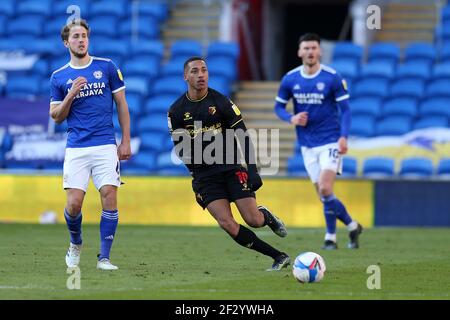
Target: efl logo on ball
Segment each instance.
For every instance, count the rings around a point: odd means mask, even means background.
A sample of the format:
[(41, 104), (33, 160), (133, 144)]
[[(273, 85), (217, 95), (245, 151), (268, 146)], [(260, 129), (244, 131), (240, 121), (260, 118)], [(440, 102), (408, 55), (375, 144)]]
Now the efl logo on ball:
[(318, 282), (322, 280), (324, 276), (326, 270), (326, 266), (324, 261), (322, 257), (316, 253), (312, 252), (305, 252), (296, 257), (293, 266), (293, 274), (296, 280), (302, 283), (309, 283)]

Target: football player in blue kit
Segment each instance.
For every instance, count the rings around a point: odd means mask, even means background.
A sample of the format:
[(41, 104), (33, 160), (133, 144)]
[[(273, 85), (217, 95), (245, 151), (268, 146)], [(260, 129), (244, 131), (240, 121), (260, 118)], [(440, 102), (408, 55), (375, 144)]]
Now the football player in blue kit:
[[(350, 241), (347, 248), (355, 249), (359, 247), (359, 236), (363, 228), (359, 223), (353, 220), (340, 200), (334, 195), (333, 188), (336, 177), (342, 170), (342, 156), (348, 151), (347, 140), (351, 119), (348, 100), (349, 96), (345, 80), (333, 69), (320, 63), (321, 52), (320, 37), (315, 34), (308, 33), (300, 37), (298, 55), (303, 61), (302, 65), (290, 71), (282, 78), (275, 104), (275, 112), (280, 119), (294, 125), (307, 172), (323, 204), (326, 226), (325, 242), (323, 249), (337, 249), (336, 228), (336, 219), (340, 220), (348, 227)], [(286, 106), (291, 97), (293, 99), (294, 115), (286, 110)]]
[[(129, 159), (131, 154), (130, 141), (130, 120), (128, 107), (125, 97), (125, 87), (122, 74), (116, 65), (109, 59), (93, 57), (88, 54), (90, 28), (85, 20), (73, 20), (61, 30), (61, 37), (70, 54), (70, 62), (53, 72), (51, 79), (50, 115), (57, 124), (66, 120), (68, 125), (68, 134), (63, 173), (63, 186), (66, 191), (67, 201), (64, 214), (70, 235), (70, 245), (65, 259), (68, 267), (75, 267), (79, 265), (82, 245), (81, 229), (82, 215), (81, 210), (85, 194), (91, 177), (95, 186), (99, 190), (102, 207), (100, 226), (100, 254), (98, 255), (97, 268), (103, 270), (115, 270), (119, 268), (110, 262), (110, 252), (118, 223), (117, 188), (121, 185), (119, 160)], [(119, 121), (122, 133), (121, 143), (117, 147), (113, 125), (113, 99), (117, 105)]]

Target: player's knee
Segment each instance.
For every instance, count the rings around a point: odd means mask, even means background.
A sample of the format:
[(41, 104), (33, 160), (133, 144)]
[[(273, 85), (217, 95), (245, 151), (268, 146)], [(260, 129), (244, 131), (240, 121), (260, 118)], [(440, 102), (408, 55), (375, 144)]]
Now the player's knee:
[(67, 210), (70, 216), (76, 216), (81, 212), (82, 206), (82, 202), (77, 199), (69, 199), (67, 205)]
[(222, 220), (218, 220), (218, 222), (219, 226), (232, 236), (236, 236), (238, 232), (239, 228), (239, 226), (236, 221), (235, 221), (232, 219), (220, 219)]
[(116, 190), (115, 190), (111, 188), (107, 188), (102, 190), (101, 191), (101, 196), (103, 205), (109, 208), (111, 207), (112, 208), (116, 206)]
[(258, 214), (254, 214), (254, 215), (244, 217), (245, 222), (251, 227), (257, 228), (262, 226), (264, 222), (264, 218), (262, 215)]
[(321, 197), (325, 197), (330, 196), (333, 192), (331, 185), (327, 185), (325, 184), (323, 185), (319, 185), (319, 193)]

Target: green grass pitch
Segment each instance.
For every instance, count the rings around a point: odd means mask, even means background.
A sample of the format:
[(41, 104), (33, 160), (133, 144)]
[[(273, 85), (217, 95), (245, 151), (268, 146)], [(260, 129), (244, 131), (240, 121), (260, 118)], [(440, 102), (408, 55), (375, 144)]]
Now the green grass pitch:
[[(290, 228), (288, 238), (278, 238), (267, 227), (254, 231), (263, 239), (291, 255), (292, 261), (300, 252), (313, 251), (323, 255), (328, 269), (322, 282), (313, 284), (301, 284), (294, 280), (290, 266), (280, 272), (265, 272), (272, 262), (270, 258), (239, 246), (217, 227), (187, 227), (119, 225), (110, 260), (121, 269), (113, 272), (96, 270), (96, 256), (99, 244), (98, 225), (83, 225), (84, 246), (81, 258), (81, 289), (69, 290), (66, 286), (68, 276), (64, 259), (69, 240), (65, 225), (0, 224), (0, 299), (168, 299), (172, 300), (207, 299), (267, 299), (271, 300), (342, 299), (449, 299), (450, 277), (450, 230), (442, 228), (376, 228), (365, 230), (361, 237), (361, 248), (357, 250), (346, 250), (347, 234), (343, 228), (338, 231), (339, 250), (335, 251), (324, 251), (320, 249), (323, 237), (323, 229), (310, 229)], [(371, 275), (366, 272), (369, 265), (379, 265), (381, 273), (381, 289), (367, 289), (367, 280)]]

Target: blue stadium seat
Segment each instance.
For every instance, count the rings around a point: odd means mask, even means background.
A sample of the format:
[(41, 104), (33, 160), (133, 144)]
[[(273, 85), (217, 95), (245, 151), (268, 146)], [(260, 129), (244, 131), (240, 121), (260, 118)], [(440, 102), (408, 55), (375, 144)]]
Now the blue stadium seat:
[(446, 5), (448, 6), (443, 7), (441, 11), (441, 20), (444, 22), (450, 22), (450, 5)]
[(136, 76), (132, 77), (125, 77), (124, 79), (126, 87), (126, 91), (130, 93), (135, 93), (139, 94), (143, 97), (147, 96), (149, 92), (149, 84), (146, 77), (139, 76)]
[(443, 63), (450, 62), (450, 42), (448, 43), (444, 43), (442, 46), (439, 57), (440, 62)]
[[(116, 28), (111, 27), (119, 25), (119, 20), (114, 16), (93, 16), (89, 22), (90, 32), (90, 36), (94, 37), (101, 36), (113, 38), (117, 36), (117, 32)], [(94, 46), (96, 43), (94, 40), (93, 42)]]
[(404, 60), (406, 63), (410, 62), (414, 62), (420, 64), (431, 66), (435, 62), (437, 55), (436, 48), (431, 44), (427, 43), (423, 43), (417, 42), (419, 43), (412, 43), (407, 46), (404, 53)]
[(400, 58), (400, 47), (396, 43), (386, 42), (380, 42), (372, 44), (369, 48), (368, 57), (368, 62), (379, 62), (388, 64), (392, 65), (396, 65)]
[(210, 78), (214, 78), (216, 76), (221, 76), (226, 78), (230, 83), (234, 81), (238, 78), (237, 71), (237, 67), (236, 63), (230, 63), (229, 60), (225, 59), (221, 57), (213, 57), (208, 59), (207, 64)]
[(43, 55), (53, 55), (57, 53), (61, 54), (62, 53), (68, 53), (66, 48), (62, 45), (62, 41), (57, 42), (50, 38), (44, 39), (37, 39), (33, 41), (28, 41), (26, 38), (20, 42), (22, 42), (22, 49), (24, 49), (26, 53), (29, 53)]
[(351, 98), (350, 103), (350, 108), (352, 115), (352, 116), (359, 115), (366, 115), (374, 117), (374, 118), (378, 116), (381, 112), (381, 100), (380, 98), (372, 97), (360, 97), (358, 98), (354, 98), (356, 99)]
[(130, 46), (131, 54), (131, 55), (134, 59), (137, 56), (143, 57), (141, 56), (148, 56), (155, 57), (159, 62), (162, 58), (164, 53), (164, 44), (159, 40), (147, 40), (145, 41), (131, 42)]
[(407, 98), (402, 97), (398, 98), (394, 98), (384, 101), (383, 104), (382, 113), (383, 117), (399, 115), (400, 116), (407, 116), (413, 119), (417, 114), (417, 102), (415, 98)]
[(287, 171), (288, 175), (293, 176), (307, 177), (308, 175), (304, 165), (304, 161), (302, 156), (300, 155), (302, 154), (296, 154), (288, 158), (287, 163)]
[(18, 15), (34, 14), (39, 15), (44, 17), (50, 15), (52, 2), (51, 0), (38, 0), (40, 1), (32, 0), (25, 0), (27, 1), (22, 1), (17, 4), (16, 13)]
[(153, 59), (149, 59), (143, 60), (132, 59), (127, 61), (123, 65), (123, 72), (126, 77), (131, 76), (143, 76), (149, 79), (153, 79), (158, 75), (159, 69), (159, 63)]
[(15, 0), (2, 0), (4, 1), (0, 1), (0, 15), (8, 16), (10, 17), (14, 15), (15, 11)]
[[(50, 83), (49, 76), (45, 77), (44, 76), (44, 81), (42, 81), (40, 86), (38, 95), (42, 97), (44, 97), (50, 100)], [(48, 80), (45, 80), (46, 79)]]
[(172, 43), (170, 52), (171, 50), (170, 60), (180, 59), (184, 60), (192, 56), (202, 56), (202, 48), (200, 42), (196, 40), (177, 40)]
[(446, 98), (429, 98), (420, 103), (419, 110), (419, 115), (422, 116), (445, 116), (449, 118), (450, 120), (450, 96)]
[(145, 113), (167, 113), (170, 107), (179, 97), (180, 96), (174, 95), (158, 95), (154, 97), (153, 97), (146, 102), (145, 107)]
[[(119, 18), (123, 17), (125, 15), (126, 11), (125, 12), (126, 6), (125, 8), (126, 1), (122, 0), (118, 0), (110, 1), (104, 0), (102, 1), (92, 2), (89, 9), (89, 13), (91, 18), (101, 16), (107, 16)], [(116, 25), (111, 25), (108, 27), (115, 26)], [(115, 28), (110, 28), (113, 29), (115, 32)]]
[(145, 132), (169, 133), (167, 115), (146, 115), (148, 116), (141, 117), (138, 121), (138, 129), (141, 135)]
[[(169, 151), (170, 152), (165, 152), (158, 155), (157, 160), (157, 168), (158, 170), (169, 169), (173, 169), (177, 167), (185, 168), (185, 166), (182, 162), (173, 152)], [(187, 171), (187, 168), (183, 170)]]
[[(129, 52), (129, 47), (127, 42), (115, 41), (111, 41), (111, 39), (107, 37), (101, 36), (102, 37), (96, 36), (92, 37), (90, 45), (90, 52), (92, 52), (92, 55), (95, 56), (107, 58), (114, 57), (120, 57), (120, 61), (121, 60), (128, 56)], [(114, 59), (113, 62), (118, 63)]]
[(399, 175), (403, 177), (428, 177), (432, 176), (434, 171), (433, 164), (431, 160), (427, 158), (417, 157), (413, 157), (409, 158), (406, 158), (401, 161)]
[(21, 170), (36, 170), (39, 168), (39, 164), (37, 162), (33, 161), (26, 161), (10, 160), (6, 159), (5, 161), (4, 159), (4, 166), (6, 169)]
[(44, 17), (35, 15), (23, 15), (9, 21), (7, 27), (7, 32), (11, 35), (19, 35), (40, 36), (43, 28)]
[(33, 98), (39, 94), (40, 86), (41, 81), (48, 81), (48, 79), (43, 80), (41, 77), (34, 75), (27, 76), (9, 76), (6, 85), (6, 94), (8, 97), (21, 98)]
[(334, 62), (332, 62), (334, 63), (330, 66), (339, 72), (345, 79), (353, 79), (359, 76), (359, 71), (358, 64), (357, 64), (351, 60), (339, 60)]
[(335, 46), (333, 52), (333, 64), (342, 59), (348, 60), (349, 59), (351, 60), (358, 65), (361, 63), (363, 53), (363, 49), (361, 46), (354, 44), (350, 42), (338, 42)]
[(31, 72), (32, 74), (41, 76), (45, 78), (47, 78), (50, 74), (50, 69), (48, 61), (43, 59), (40, 59), (35, 62), (31, 70)]
[(366, 137), (370, 137), (374, 135), (375, 133), (375, 123), (374, 118), (373, 116), (363, 115), (356, 115), (352, 117), (352, 118), (350, 130), (350, 135), (353, 136)]
[(390, 177), (394, 176), (394, 172), (395, 164), (394, 159), (386, 157), (369, 157), (364, 160), (362, 172), (363, 176), (368, 177), (374, 178), (383, 177)]
[(445, 128), (449, 126), (449, 122), (447, 117), (445, 116), (422, 116), (422, 117), (416, 120), (413, 125), (413, 129), (415, 130), (427, 128), (435, 128), (439, 127), (441, 128)]
[(187, 86), (181, 75), (180, 76), (166, 77), (156, 80), (154, 84), (153, 91), (154, 94), (168, 94), (181, 96), (180, 95), (187, 91)]
[(68, 56), (63, 56), (59, 58), (51, 60), (50, 65), (50, 71), (52, 72), (56, 70), (57, 70), (70, 62), (70, 56), (66, 55)]
[(80, 13), (81, 18), (85, 19), (89, 17), (89, 0), (57, 0), (59, 1), (54, 1), (52, 5), (52, 16), (55, 17), (60, 17), (64, 16), (66, 20), (70, 15), (77, 12), (73, 12), (72, 10), (67, 13), (67, 9), (72, 5), (77, 5), (80, 9), (79, 13)]
[(235, 63), (238, 59), (240, 52), (240, 51), (238, 43), (234, 42), (213, 41), (209, 43), (207, 50), (207, 55), (208, 59), (212, 57), (228, 57), (232, 59)]
[(2, 38), (6, 37), (6, 24), (7, 18), (5, 16), (1, 16), (0, 14), (0, 35)]
[(173, 144), (168, 145), (167, 141), (171, 139), (168, 130), (166, 133), (160, 132), (162, 133), (145, 132), (140, 135), (141, 144), (140, 145), (140, 150), (149, 150), (154, 151), (159, 153), (164, 152), (170, 151), (173, 145)]
[(132, 156), (130, 160), (121, 162), (121, 174), (129, 175), (132, 174), (149, 174), (153, 172), (156, 168), (156, 153), (152, 151), (141, 151)]
[(119, 28), (119, 32), (122, 37), (128, 37), (128, 39), (132, 41), (135, 40), (139, 42), (143, 42), (143, 37), (145, 40), (154, 39), (158, 39), (160, 36), (160, 23), (154, 18), (149, 16), (147, 17), (140, 17), (138, 21), (136, 22), (131, 19), (128, 19), (120, 24)]
[(343, 159), (343, 170), (342, 175), (345, 177), (355, 177), (357, 174), (357, 159), (353, 157), (348, 156), (344, 156)]
[(440, 160), (438, 166), (437, 173), (440, 177), (447, 176), (445, 177), (450, 177), (450, 158), (444, 158)]
[(426, 95), (429, 97), (445, 97), (449, 98), (450, 96), (450, 89), (449, 91), (450, 85), (450, 79), (440, 79), (429, 82), (426, 88)]
[(136, 13), (135, 12), (136, 9), (138, 14), (139, 18), (150, 16), (156, 18), (160, 23), (165, 21), (168, 17), (169, 11), (169, 5), (165, 1), (153, 2), (155, 1), (148, 2), (144, 2), (140, 1), (135, 5), (130, 5), (126, 7), (129, 9), (128, 13), (129, 17)]
[(388, 81), (381, 79), (372, 79), (368, 78), (357, 82), (353, 87), (352, 96), (356, 98), (361, 96), (368, 97), (377, 97), (382, 98), (386, 96), (388, 91)]
[(425, 89), (424, 80), (420, 79), (401, 79), (397, 80), (390, 84), (390, 90), (389, 97), (409, 97), (418, 99), (422, 97), (425, 93)]
[(395, 78), (397, 79), (412, 78), (416, 78), (422, 79), (424, 80), (429, 78), (430, 76), (430, 67), (424, 64), (411, 61), (413, 62), (409, 62), (398, 65)]
[(217, 75), (209, 78), (209, 81), (208, 86), (213, 89), (219, 92), (228, 97), (230, 97), (231, 93), (231, 86), (228, 80), (224, 77), (222, 77)]
[(394, 73), (394, 67), (393, 65), (374, 61), (376, 62), (370, 62), (366, 64), (363, 65), (361, 69), (360, 76), (361, 79), (368, 78), (374, 78), (389, 79), (393, 77)]
[(164, 65), (163, 64), (162, 71), (161, 71), (163, 76), (166, 77), (173, 76), (178, 77), (182, 76), (184, 71), (183, 68), (183, 64), (178, 61), (170, 61)]
[(437, 64), (433, 67), (432, 75), (432, 79), (434, 80), (443, 79), (450, 80), (450, 59), (448, 62)]
[(21, 50), (22, 48), (22, 42), (21, 40), (16, 38), (17, 37), (12, 37), (8, 38), (0, 38), (0, 51), (8, 51)]
[(402, 135), (407, 133), (411, 130), (412, 126), (412, 121), (410, 117), (406, 116), (390, 116), (384, 118), (376, 123), (375, 128), (375, 132), (377, 136), (393, 136)]
[[(44, 34), (51, 36), (52, 34), (51, 38), (53, 38), (60, 34), (62, 27), (66, 24), (67, 20), (67, 16), (63, 15), (61, 15), (47, 21), (46, 22), (43, 27), (44, 27)], [(62, 43), (62, 39), (58, 36), (58, 40)]]
[(143, 107), (142, 98), (141, 94), (137, 93), (130, 93), (126, 92), (126, 98), (129, 110), (131, 114), (136, 115), (140, 115), (143, 111)]

